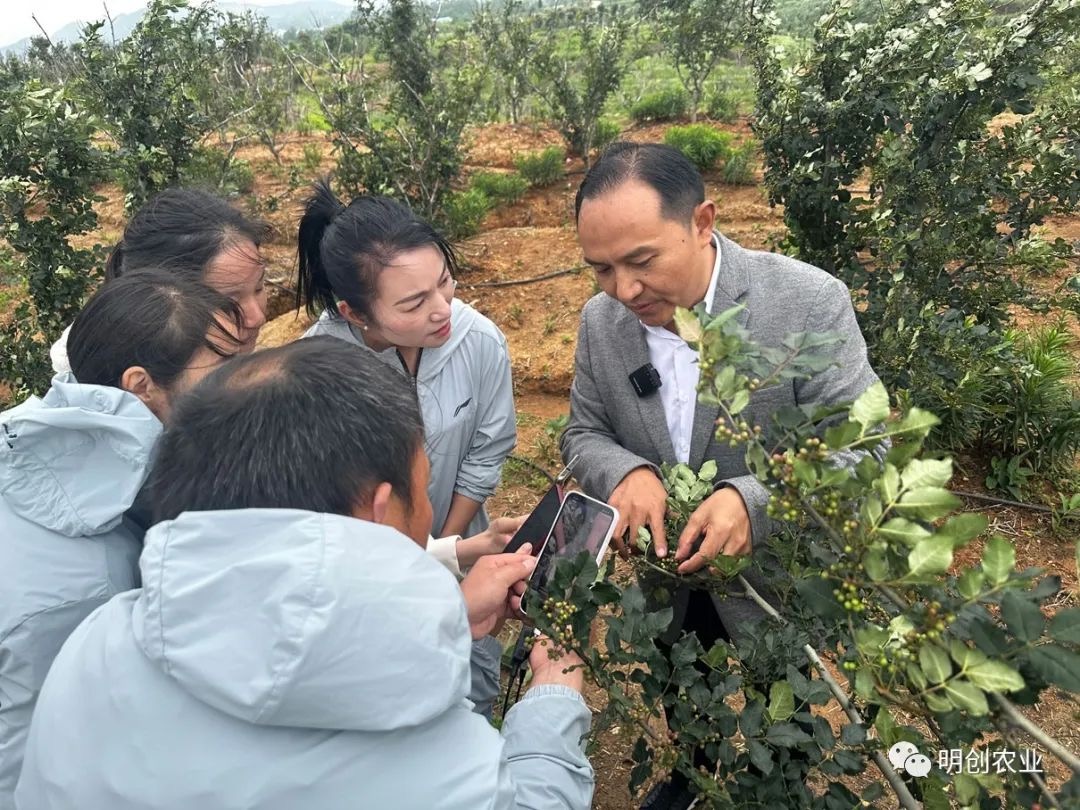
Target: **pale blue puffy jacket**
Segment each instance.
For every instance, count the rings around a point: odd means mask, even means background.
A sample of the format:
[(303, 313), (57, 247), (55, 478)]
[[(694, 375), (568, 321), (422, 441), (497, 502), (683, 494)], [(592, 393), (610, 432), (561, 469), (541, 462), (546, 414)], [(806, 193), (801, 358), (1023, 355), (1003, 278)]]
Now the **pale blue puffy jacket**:
[(32, 712), (47, 671), (65, 639), (88, 614), (116, 594), (137, 586), (142, 531), (122, 518), (144, 482), (161, 424), (135, 396), (114, 388), (78, 384), (70, 374), (58, 375), (44, 398), (34, 397), (0, 415), (0, 718), (0, 810), (11, 810)]
[(468, 699), (470, 638), (461, 590), (451, 574), (410, 540), (389, 527), (350, 518), (293, 510), (258, 510), (186, 513), (147, 532), (141, 563), (143, 589), (119, 595), (89, 617), (69, 639), (54, 664), (40, 699), (15, 800), (22, 810), (230, 810), (249, 807), (264, 810), (558, 808), (589, 808), (594, 774), (582, 750), (591, 715), (580, 696), (564, 686), (535, 687), (508, 713), (500, 733), (474, 712)]

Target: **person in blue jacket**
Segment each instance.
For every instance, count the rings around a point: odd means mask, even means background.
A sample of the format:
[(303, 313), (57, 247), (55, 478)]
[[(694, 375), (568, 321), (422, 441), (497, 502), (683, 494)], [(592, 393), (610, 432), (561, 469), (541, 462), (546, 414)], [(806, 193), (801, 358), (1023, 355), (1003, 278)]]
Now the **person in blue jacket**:
[(324, 336), (238, 358), (212, 374), (183, 399), (162, 439), (151, 483), (158, 522), (147, 532), (141, 564), (143, 588), (115, 596), (74, 631), (53, 665), (39, 700), (15, 801), (22, 810), (227, 810), (253, 808), (264, 810), (588, 808), (595, 776), (582, 748), (591, 716), (581, 696), (580, 659), (553, 659), (544, 643), (533, 646), (533, 685), (496, 731), (467, 702), (470, 644), (514, 610), (534, 561), (528, 553), (484, 556), (460, 583), (425, 550), (432, 517), (421, 415), (406, 377), (387, 374), (377, 357)]
[(47, 671), (65, 639), (86, 616), (114, 595), (137, 586), (142, 531), (125, 517), (148, 473), (152, 450), (177, 396), (238, 350), (240, 315), (232, 302), (206, 288), (170, 275), (142, 273), (104, 285), (73, 323), (69, 343), (74, 373), (56, 375), (48, 392), (0, 414), (0, 620), (0, 809), (10, 810), (32, 712)]

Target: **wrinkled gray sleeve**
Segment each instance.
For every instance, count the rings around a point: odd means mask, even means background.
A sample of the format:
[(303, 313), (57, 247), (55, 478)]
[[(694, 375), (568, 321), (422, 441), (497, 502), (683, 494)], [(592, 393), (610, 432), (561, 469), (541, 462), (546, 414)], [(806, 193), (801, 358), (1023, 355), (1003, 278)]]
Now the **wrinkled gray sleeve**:
[(581, 320), (575, 357), (575, 372), (570, 394), (570, 412), (567, 426), (560, 439), (560, 449), (564, 463), (578, 455), (574, 476), (587, 494), (605, 501), (609, 499), (613, 490), (628, 473), (639, 467), (645, 466), (659, 473), (658, 468), (646, 459), (623, 447), (619, 442), (594, 379), (589, 346), (588, 319), (584, 311)]
[(491, 721), (493, 707), (501, 689), (501, 666), (502, 646), (499, 640), (490, 635), (473, 641), (470, 660), (471, 686), (468, 698), (474, 705), (474, 711)]
[(471, 499), (482, 503), (493, 494), (500, 480), (503, 463), (516, 444), (516, 420), (509, 353), (505, 338), (499, 333), (498, 339), (485, 340), (484, 370), (477, 394), (479, 411), (478, 425), (471, 444), (460, 466), (455, 484), (455, 492)]

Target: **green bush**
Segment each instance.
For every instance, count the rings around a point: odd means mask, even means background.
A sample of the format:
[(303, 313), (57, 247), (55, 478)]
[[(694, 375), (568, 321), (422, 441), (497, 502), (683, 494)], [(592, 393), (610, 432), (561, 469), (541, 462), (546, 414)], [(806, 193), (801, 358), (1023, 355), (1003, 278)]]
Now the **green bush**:
[(734, 185), (751, 185), (755, 183), (754, 170), (754, 159), (757, 143), (752, 139), (747, 139), (741, 146), (731, 151), (725, 163), (722, 173), (723, 182)]
[(553, 146), (538, 152), (533, 152), (515, 158), (515, 165), (519, 173), (531, 186), (540, 187), (553, 184), (563, 177), (566, 152), (563, 147)]
[(622, 129), (618, 122), (608, 119), (602, 119), (597, 122), (596, 129), (593, 141), (593, 146), (597, 151), (601, 151), (609, 144), (618, 138), (621, 133)]
[(224, 195), (249, 194), (254, 190), (255, 179), (253, 171), (246, 160), (240, 159), (218, 149), (209, 147), (199, 147), (193, 153), (187, 165), (183, 167), (180, 180), (184, 184), (211, 188)]
[(483, 218), (493, 206), (493, 200), (479, 188), (470, 188), (463, 191), (453, 192), (447, 196), (442, 211), (441, 222), (449, 237), (454, 240), (466, 238), (476, 233)]
[(515, 173), (481, 172), (474, 175), (470, 181), (470, 187), (479, 190), (495, 203), (505, 203), (512, 202), (520, 198), (528, 188), (529, 184), (521, 175)]
[(697, 166), (699, 170), (705, 171), (713, 168), (719, 160), (727, 158), (731, 151), (730, 147), (731, 135), (720, 132), (705, 124), (694, 124), (669, 129), (665, 136), (665, 143), (678, 149)]
[(646, 95), (633, 105), (630, 111), (631, 118), (638, 123), (649, 121), (666, 121), (684, 116), (687, 112), (689, 104), (689, 99), (685, 90), (679, 88), (659, 91)]
[(724, 90), (718, 90), (708, 99), (706, 112), (707, 116), (713, 120), (729, 123), (733, 122), (738, 118), (739, 112), (738, 100), (730, 93)]

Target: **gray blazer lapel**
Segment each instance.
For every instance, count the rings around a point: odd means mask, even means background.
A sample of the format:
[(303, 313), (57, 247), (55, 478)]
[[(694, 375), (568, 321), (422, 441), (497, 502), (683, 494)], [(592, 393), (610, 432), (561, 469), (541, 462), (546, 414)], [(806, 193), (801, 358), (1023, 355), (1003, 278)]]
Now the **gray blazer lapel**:
[[(717, 232), (721, 255), (721, 260), (717, 287), (709, 314), (715, 315), (740, 303), (745, 296), (749, 286), (749, 275), (740, 247)], [(699, 469), (704, 460), (707, 449), (714, 437), (719, 411), (719, 406), (706, 404), (699, 401), (695, 407), (694, 419), (688, 463), (693, 470)], [(745, 309), (736, 317), (742, 326), (747, 327), (749, 314)]]
[(637, 319), (627, 307), (620, 307), (614, 323), (615, 337), (613, 345), (621, 347), (620, 353), (624, 368), (623, 374), (626, 386), (635, 397), (641, 420), (638, 428), (650, 438), (660, 462), (675, 463), (675, 454), (667, 428), (667, 422), (661, 399), (657, 391), (643, 397), (637, 397), (628, 379), (630, 374), (650, 362), (643, 329)]

